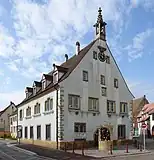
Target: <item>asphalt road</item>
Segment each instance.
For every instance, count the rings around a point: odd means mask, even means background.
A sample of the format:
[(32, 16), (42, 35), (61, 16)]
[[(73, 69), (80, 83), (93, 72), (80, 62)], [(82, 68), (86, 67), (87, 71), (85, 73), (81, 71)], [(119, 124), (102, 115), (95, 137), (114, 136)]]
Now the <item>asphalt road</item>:
[(0, 141), (0, 160), (55, 160), (50, 158), (41, 157), (37, 155), (32, 155), (28, 153), (24, 152), (20, 150), (15, 149), (11, 147), (8, 147), (6, 143), (7, 142), (5, 142), (1, 140)]

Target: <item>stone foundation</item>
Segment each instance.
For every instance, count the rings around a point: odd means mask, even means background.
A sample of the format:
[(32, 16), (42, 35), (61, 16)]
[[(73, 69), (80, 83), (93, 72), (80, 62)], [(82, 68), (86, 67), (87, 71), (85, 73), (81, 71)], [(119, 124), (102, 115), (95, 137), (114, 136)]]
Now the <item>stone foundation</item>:
[[(68, 150), (72, 150), (73, 148), (76, 149), (82, 149), (83, 145), (85, 149), (86, 148), (90, 148), (94, 147), (94, 141), (86, 141), (81, 140), (77, 141), (63, 142), (59, 142), (58, 147), (59, 149), (64, 150), (65, 150), (65, 148)], [(57, 143), (54, 141), (37, 140), (28, 139), (21, 139), (21, 142), (24, 143), (28, 144), (32, 144), (45, 147), (50, 148), (56, 149), (57, 147)], [(132, 144), (133, 141), (131, 140), (113, 140), (112, 142), (113, 146), (127, 144), (125, 143)]]

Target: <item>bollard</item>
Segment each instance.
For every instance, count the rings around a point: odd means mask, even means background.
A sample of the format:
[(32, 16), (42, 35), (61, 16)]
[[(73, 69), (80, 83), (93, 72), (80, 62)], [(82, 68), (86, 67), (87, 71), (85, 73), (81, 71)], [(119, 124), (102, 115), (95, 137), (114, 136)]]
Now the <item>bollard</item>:
[(112, 151), (112, 143), (110, 146), (110, 154), (112, 155), (113, 154)]
[(64, 149), (66, 153), (67, 147), (67, 142), (65, 142), (65, 144)]
[(75, 153), (74, 150), (75, 146), (75, 142), (73, 142), (72, 147), (73, 153)]
[(140, 150), (142, 153), (142, 144), (140, 142)]
[(84, 142), (83, 140), (82, 149), (82, 156), (84, 156)]
[(128, 143), (126, 143), (126, 153), (128, 153)]
[(137, 149), (139, 149), (139, 142), (137, 140)]

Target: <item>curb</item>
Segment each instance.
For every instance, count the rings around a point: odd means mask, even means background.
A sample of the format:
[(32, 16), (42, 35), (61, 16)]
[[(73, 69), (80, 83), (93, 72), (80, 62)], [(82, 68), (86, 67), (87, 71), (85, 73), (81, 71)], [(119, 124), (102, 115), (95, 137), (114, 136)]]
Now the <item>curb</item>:
[(139, 153), (141, 152), (137, 153), (139, 152), (135, 153), (127, 153), (129, 154), (125, 153), (127, 154), (114, 155), (103, 156), (97, 157), (93, 156), (91, 157), (100, 158), (104, 158), (117, 157), (130, 156), (135, 155), (133, 156), (138, 155), (139, 155), (151, 153), (151, 151), (145, 151), (147, 152), (143, 152)]
[(28, 151), (28, 150), (17, 147), (13, 144), (8, 144), (7, 146), (12, 148), (16, 150), (18, 150), (22, 152), (25, 152), (26, 154), (33, 155), (38, 155), (34, 152)]

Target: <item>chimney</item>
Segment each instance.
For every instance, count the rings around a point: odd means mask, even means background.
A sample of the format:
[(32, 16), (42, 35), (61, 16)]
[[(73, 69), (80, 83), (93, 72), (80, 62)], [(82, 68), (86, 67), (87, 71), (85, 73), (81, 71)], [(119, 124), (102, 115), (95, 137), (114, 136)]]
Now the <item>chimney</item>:
[(53, 65), (54, 71), (56, 66), (54, 63)]
[(68, 55), (66, 53), (65, 55), (65, 59), (67, 62), (68, 58)]
[(76, 45), (76, 54), (79, 54), (80, 50), (80, 44), (77, 40)]

